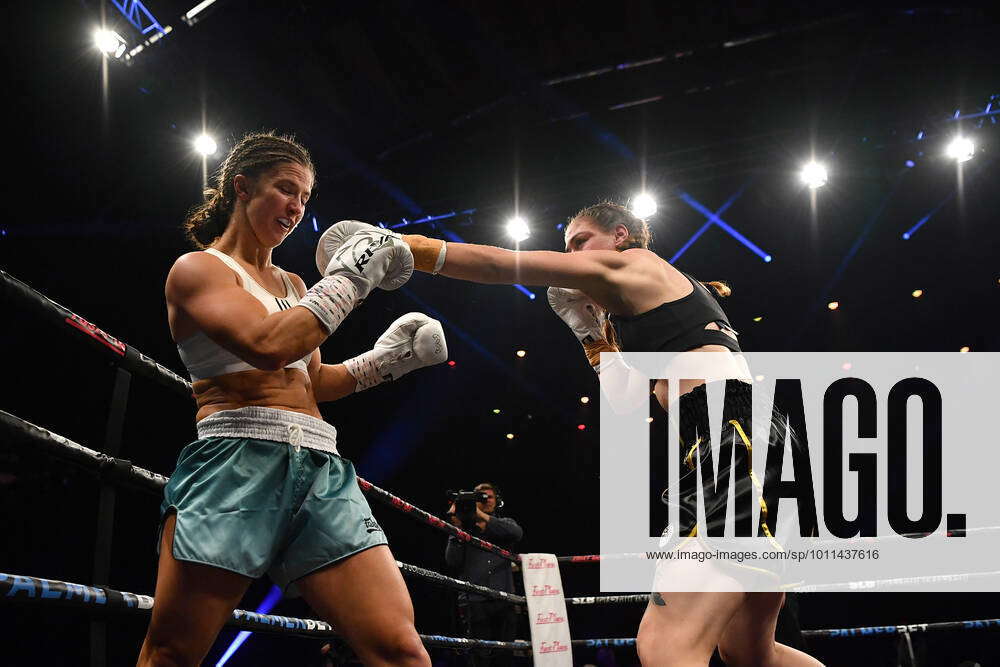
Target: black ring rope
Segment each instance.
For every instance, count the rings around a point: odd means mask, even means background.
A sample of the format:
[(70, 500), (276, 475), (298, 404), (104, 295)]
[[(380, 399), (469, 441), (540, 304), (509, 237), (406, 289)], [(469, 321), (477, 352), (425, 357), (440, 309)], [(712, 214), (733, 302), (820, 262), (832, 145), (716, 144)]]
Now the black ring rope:
[(435, 585), (477, 594), (496, 600), (503, 600), (520, 605), (526, 605), (525, 597), (460, 580), (434, 571), (407, 564), (400, 561), (395, 561), (403, 574), (421, 579)]
[(0, 295), (4, 300), (20, 306), (63, 331), (81, 333), (115, 363), (129, 371), (153, 381), (181, 395), (191, 398), (192, 394), (190, 383), (129, 345), (105, 332), (93, 324), (0, 269)]
[[(7, 602), (85, 609), (93, 613), (151, 613), (155, 598), (96, 586), (89, 586), (27, 576), (0, 573), (0, 598)], [(256, 613), (237, 609), (226, 622), (227, 627), (264, 633), (315, 638), (334, 638), (339, 636), (330, 625), (322, 621)], [(803, 636), (839, 638), (873, 636), (936, 631), (1000, 630), (1000, 619), (984, 619), (946, 622), (836, 629), (803, 630)], [(531, 643), (522, 640), (507, 642), (449, 637), (438, 635), (419, 635), (425, 645), (460, 650), (487, 649), (518, 650), (531, 651)], [(574, 647), (635, 646), (635, 638), (571, 640)]]
[[(0, 410), (0, 430), (5, 433), (4, 442), (19, 445), (29, 451), (37, 451), (97, 474), (108, 480), (131, 488), (156, 494), (161, 493), (169, 478), (134, 465), (127, 460), (116, 458), (86, 447), (44, 428), (21, 419), (5, 411)], [(429, 570), (399, 562), (400, 567), (404, 574), (424, 579), (431, 583), (521, 605), (527, 604), (524, 597), (473, 584)], [(645, 596), (607, 596), (609, 597), (567, 598), (567, 604), (618, 604), (645, 600)], [(381, 491), (392, 498), (396, 497), (369, 484), (371, 488)]]

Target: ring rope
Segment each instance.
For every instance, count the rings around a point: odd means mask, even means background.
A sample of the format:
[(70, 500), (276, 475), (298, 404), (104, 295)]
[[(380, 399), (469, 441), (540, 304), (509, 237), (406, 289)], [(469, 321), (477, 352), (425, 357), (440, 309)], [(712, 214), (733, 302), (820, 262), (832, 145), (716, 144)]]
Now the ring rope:
[(865, 590), (873, 590), (917, 583), (950, 583), (963, 582), (983, 578), (995, 578), (1000, 576), (1000, 571), (990, 571), (985, 572), (933, 575), (876, 580), (864, 580), (826, 584), (792, 585), (785, 587), (789, 590), (803, 593)]
[(391, 507), (424, 524), (441, 531), (446, 532), (463, 542), (467, 543), (500, 556), (512, 562), (518, 562), (519, 557), (511, 552), (486, 541), (476, 537), (446, 521), (423, 510), (359, 477), (358, 483), (361, 490), (385, 505)]
[[(55, 606), (82, 608), (99, 612), (129, 612), (150, 613), (154, 604), (154, 597), (118, 591), (106, 587), (88, 586), (22, 575), (0, 574), (0, 598), (9, 603), (45, 604)], [(339, 636), (330, 625), (322, 621), (256, 613), (237, 609), (226, 623), (228, 627), (265, 633), (310, 637), (334, 638)], [(983, 619), (945, 622), (835, 629), (802, 630), (803, 637), (826, 637), (837, 638), (954, 630), (1000, 630), (1000, 619)], [(427, 646), (444, 647), (460, 650), (485, 649), (531, 650), (531, 643), (522, 640), (510, 642), (457, 638), (438, 635), (419, 635)], [(635, 646), (635, 638), (571, 640), (574, 647), (612, 647)]]
[[(86, 447), (44, 428), (21, 419), (5, 411), (0, 410), (0, 428), (6, 435), (4, 442), (19, 444), (31, 451), (39, 451), (58, 459), (99, 475), (107, 479), (131, 488), (156, 494), (161, 493), (169, 478), (134, 465), (126, 460), (116, 458)], [(527, 604), (524, 597), (470, 583), (429, 570), (397, 561), (400, 568), (405, 574), (423, 579), (431, 583), (521, 605)], [(568, 604), (596, 604), (609, 603), (628, 596), (609, 596), (605, 602), (602, 598), (567, 598)]]
[(871, 636), (945, 630), (972, 630), (989, 629), (1000, 630), (1000, 619), (983, 619), (946, 622), (911, 624), (906, 625), (862, 627), (837, 629), (802, 630), (803, 637), (834, 637), (841, 638), (846, 637)]
[(107, 333), (4, 271), (0, 270), (0, 293), (4, 300), (19, 305), (66, 333), (76, 332), (84, 334), (115, 363), (129, 371), (153, 381), (191, 399), (192, 392), (190, 383), (133, 347)]
[(400, 561), (396, 562), (404, 576), (410, 576), (424, 580), (430, 583), (444, 587), (478, 594), (496, 600), (503, 600), (520, 605), (526, 605), (526, 597), (494, 589), (458, 579), (430, 570), (407, 564)]
[[(115, 590), (105, 587), (83, 585), (23, 575), (0, 573), (0, 601), (16, 604), (34, 604), (76, 608), (98, 613), (139, 613), (150, 614), (155, 601), (153, 597)], [(339, 636), (331, 626), (323, 621), (257, 613), (236, 609), (226, 623), (227, 627), (263, 633), (312, 638), (335, 638)], [(424, 645), (459, 650), (479, 650), (494, 649), (520, 651), (531, 651), (532, 643), (522, 640), (507, 642), (420, 634)], [(573, 646), (626, 646), (634, 644), (635, 639), (572, 640)]]

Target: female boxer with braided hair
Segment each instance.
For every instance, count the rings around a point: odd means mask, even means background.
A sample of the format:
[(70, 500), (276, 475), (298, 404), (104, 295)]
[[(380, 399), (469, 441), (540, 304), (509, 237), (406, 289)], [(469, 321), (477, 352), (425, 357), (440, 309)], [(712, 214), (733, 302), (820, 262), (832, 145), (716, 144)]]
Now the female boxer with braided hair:
[[(598, 371), (601, 351), (707, 351), (727, 355), (740, 352), (736, 334), (713, 294), (724, 297), (731, 292), (723, 282), (702, 283), (685, 274), (649, 250), (650, 234), (647, 224), (620, 205), (605, 202), (583, 209), (570, 219), (565, 231), (565, 252), (537, 251), (513, 251), (489, 246), (446, 242), (417, 235), (393, 235), (410, 245), (417, 269), (477, 283), (549, 285), (549, 303), (582, 343), (592, 366)], [(728, 665), (813, 666), (820, 664), (804, 653), (774, 642), (776, 620), (784, 598), (783, 593), (699, 592), (653, 593), (639, 628), (637, 646), (641, 661), (646, 666), (707, 665), (716, 646)], [(704, 402), (704, 380), (683, 380), (678, 388), (681, 415), (696, 413)], [(338, 237), (370, 226), (351, 221), (333, 226), (321, 241), (316, 255), (320, 262), (338, 247)], [(667, 404), (666, 381), (658, 381), (653, 390), (664, 409)], [(750, 387), (741, 381), (740, 400), (749, 405)], [(742, 367), (742, 360), (734, 359), (734, 368)]]
[(308, 151), (289, 137), (257, 132), (239, 141), (221, 166), (216, 185), (185, 222), (188, 237), (201, 250), (183, 255), (173, 265), (165, 286), (170, 331), (191, 377), (199, 439), (184, 448), (164, 493), (155, 606), (138, 661), (139, 665), (198, 665), (253, 579), (266, 573), (280, 586), (295, 585), (312, 608), (339, 630), (366, 665), (431, 665), (416, 631), (411, 600), (382, 532), (358, 488), (352, 464), (338, 455), (335, 429), (323, 421), (316, 403), (332, 401), (448, 357), (441, 324), (417, 312), (399, 318), (368, 352), (337, 365), (322, 364), (318, 347), (373, 288), (396, 289), (412, 274), (412, 256), (406, 245), (363, 234), (353, 235), (320, 271), (325, 276), (308, 291), (302, 279), (271, 264), (271, 253), (301, 221), (316, 175)]

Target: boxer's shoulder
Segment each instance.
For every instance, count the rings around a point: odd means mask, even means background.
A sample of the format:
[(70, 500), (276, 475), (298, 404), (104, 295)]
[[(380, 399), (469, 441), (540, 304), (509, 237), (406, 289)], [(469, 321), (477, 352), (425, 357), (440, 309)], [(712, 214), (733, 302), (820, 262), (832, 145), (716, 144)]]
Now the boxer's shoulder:
[(193, 251), (180, 256), (175, 261), (167, 277), (166, 286), (167, 295), (180, 295), (208, 287), (231, 284), (239, 286), (239, 282), (233, 270), (218, 258), (209, 253), (201, 251)]

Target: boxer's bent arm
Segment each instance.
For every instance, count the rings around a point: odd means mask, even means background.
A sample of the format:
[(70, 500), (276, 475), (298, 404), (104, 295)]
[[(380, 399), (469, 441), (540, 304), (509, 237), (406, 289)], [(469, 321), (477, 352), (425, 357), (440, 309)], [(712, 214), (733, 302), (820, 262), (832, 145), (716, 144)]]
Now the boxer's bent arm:
[[(314, 397), (317, 403), (336, 401), (356, 391), (357, 381), (347, 370), (344, 364), (323, 364), (321, 352), (317, 347), (313, 352), (307, 368), (311, 383)], [(306, 293), (306, 286), (299, 276), (292, 273), (287, 273), (295, 288), (300, 298)]]
[(328, 336), (315, 316), (305, 308), (292, 308), (269, 315), (260, 302), (239, 285), (232, 270), (206, 253), (190, 253), (178, 259), (167, 278), (166, 289), (166, 300), (185, 313), (211, 339), (253, 366), (262, 370), (278, 370), (316, 349)]
[(347, 370), (344, 364), (321, 364), (321, 354), (319, 348), (313, 352), (308, 368), (314, 396), (317, 403), (335, 401), (352, 394), (356, 391), (357, 381)]

